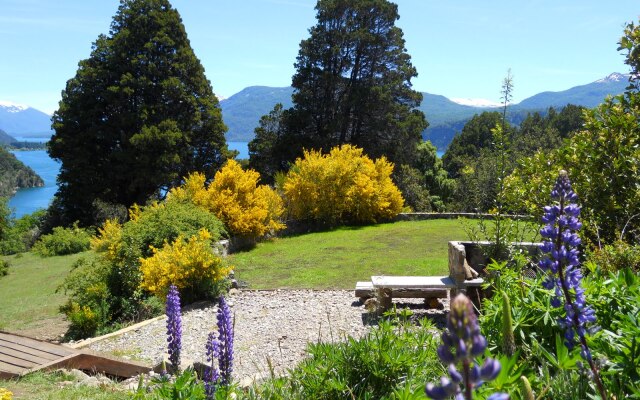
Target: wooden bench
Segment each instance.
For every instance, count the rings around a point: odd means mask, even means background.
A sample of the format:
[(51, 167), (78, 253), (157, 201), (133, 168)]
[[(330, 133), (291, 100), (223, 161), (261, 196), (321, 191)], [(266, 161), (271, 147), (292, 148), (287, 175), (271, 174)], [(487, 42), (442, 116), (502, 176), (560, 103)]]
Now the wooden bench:
[(448, 276), (372, 276), (371, 281), (374, 290), (376, 291), (378, 299), (378, 311), (380, 314), (391, 307), (395, 291), (402, 289), (411, 289), (412, 291), (429, 290), (443, 290), (447, 291), (456, 290), (466, 290), (467, 287), (480, 287), (485, 281), (481, 278), (468, 280), (458, 283), (452, 278)]
[[(425, 289), (411, 288), (397, 288), (392, 290), (392, 298), (423, 298), (427, 299), (438, 298), (446, 298), (448, 295), (448, 289), (439, 289), (429, 288)], [(363, 302), (369, 298), (373, 298), (377, 296), (376, 291), (371, 281), (360, 281), (356, 283), (355, 293), (355, 297), (358, 297)]]

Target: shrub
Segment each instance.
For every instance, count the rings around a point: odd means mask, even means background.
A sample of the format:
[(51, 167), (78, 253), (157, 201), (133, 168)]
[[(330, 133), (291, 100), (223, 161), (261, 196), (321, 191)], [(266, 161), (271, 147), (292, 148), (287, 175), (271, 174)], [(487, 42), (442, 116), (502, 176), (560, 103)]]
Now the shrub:
[(171, 191), (168, 199), (180, 201), (189, 201), (215, 214), (225, 225), (232, 235), (253, 238), (257, 238), (285, 228), (279, 220), (284, 210), (281, 199), (276, 192), (266, 185), (258, 185), (259, 173), (253, 170), (243, 170), (236, 160), (229, 160), (221, 170), (216, 173), (213, 180), (207, 187), (204, 175), (199, 173), (193, 174), (186, 178), (184, 185)]
[(622, 241), (617, 241), (612, 244), (603, 246), (604, 247), (594, 249), (589, 255), (589, 260), (595, 264), (603, 271), (613, 272), (628, 269), (636, 273), (640, 273), (640, 245), (632, 245)]
[(142, 276), (141, 288), (159, 297), (166, 297), (170, 285), (175, 285), (181, 292), (192, 293), (198, 293), (202, 287), (211, 287), (213, 283), (220, 281), (228, 275), (231, 268), (224, 266), (221, 258), (214, 253), (210, 240), (212, 236), (206, 229), (202, 229), (198, 234), (186, 240), (181, 235), (172, 243), (165, 242), (164, 246), (160, 249), (152, 247), (153, 255), (140, 260)]
[(90, 246), (90, 241), (91, 235), (87, 230), (79, 228), (76, 223), (70, 228), (58, 227), (54, 228), (52, 233), (41, 236), (34, 246), (33, 251), (41, 256), (46, 257), (73, 254), (88, 250)]
[(0, 240), (0, 254), (5, 255), (9, 255), (28, 251), (33, 245), (39, 236), (41, 231), (41, 226), (45, 217), (46, 212), (42, 209), (31, 214), (27, 214), (17, 219), (9, 219), (8, 223)]
[(0, 277), (8, 275), (9, 271), (10, 264), (8, 261), (4, 260), (0, 260)]
[(283, 187), (284, 194), (290, 214), (294, 219), (309, 220), (331, 225), (345, 223), (369, 223), (394, 218), (403, 208), (403, 197), (391, 179), (393, 164), (382, 157), (374, 162), (364, 154), (362, 150), (348, 144), (332, 149), (329, 154), (324, 155), (317, 151), (305, 151), (304, 158), (298, 158), (286, 177)]
[[(173, 243), (178, 238), (189, 238), (197, 234), (203, 228), (210, 234), (209, 241), (217, 241), (225, 232), (221, 222), (212, 214), (190, 203), (166, 202), (153, 204), (142, 208), (134, 206), (130, 211), (131, 220), (123, 224), (108, 219), (91, 240), (91, 246), (97, 254), (96, 260), (80, 260), (74, 267), (60, 288), (69, 294), (69, 302), (62, 310), (69, 315), (71, 321), (70, 336), (81, 337), (86, 335), (92, 327), (85, 321), (90, 314), (81, 309), (86, 306), (95, 316), (97, 322), (96, 333), (122, 321), (137, 320), (155, 315), (162, 310), (162, 305), (141, 287), (142, 273), (140, 269), (141, 259), (153, 257), (155, 248), (160, 249), (166, 243)], [(216, 296), (222, 285), (211, 282), (201, 282), (193, 300), (200, 296)], [(73, 302), (82, 307), (74, 309)]]

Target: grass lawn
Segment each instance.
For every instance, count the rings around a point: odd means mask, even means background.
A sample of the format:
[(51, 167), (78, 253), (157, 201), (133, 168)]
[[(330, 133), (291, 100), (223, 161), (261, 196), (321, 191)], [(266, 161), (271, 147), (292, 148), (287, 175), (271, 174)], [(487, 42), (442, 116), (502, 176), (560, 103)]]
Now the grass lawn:
[(275, 288), (353, 289), (357, 281), (370, 279), (371, 275), (448, 275), (448, 240), (466, 240), (467, 236), (459, 220), (441, 220), (407, 221), (360, 227), (345, 227), (330, 231), (275, 239), (259, 244), (252, 250), (231, 255), (230, 262), (235, 268), (236, 278), (249, 284), (250, 288), (262, 289)]
[(26, 253), (16, 256), (2, 257), (10, 262), (9, 275), (0, 278), (0, 329), (14, 332), (21, 331), (41, 330), (45, 332), (51, 324), (59, 324), (62, 320), (57, 308), (66, 301), (65, 293), (56, 293), (56, 289), (63, 281), (75, 261), (81, 257), (93, 256), (91, 252), (66, 256), (43, 258), (32, 253)]
[(74, 385), (63, 386), (63, 381), (74, 381), (73, 377), (58, 372), (48, 373), (37, 372), (28, 375), (20, 379), (6, 380), (0, 379), (0, 387), (6, 388), (12, 392), (15, 400), (21, 399), (30, 400), (84, 400), (88, 399), (97, 400), (123, 400), (132, 398), (132, 395), (116, 385), (112, 385), (97, 387), (82, 386), (78, 387)]

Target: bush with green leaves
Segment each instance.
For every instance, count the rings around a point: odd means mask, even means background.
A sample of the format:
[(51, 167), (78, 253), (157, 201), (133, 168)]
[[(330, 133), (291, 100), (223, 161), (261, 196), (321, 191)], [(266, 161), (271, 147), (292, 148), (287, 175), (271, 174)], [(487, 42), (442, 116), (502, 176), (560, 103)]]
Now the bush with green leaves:
[[(169, 201), (131, 209), (131, 219), (122, 225), (114, 221), (107, 221), (92, 240), (92, 246), (97, 255), (96, 259), (79, 261), (60, 288), (69, 294), (69, 302), (62, 308), (72, 323), (68, 334), (74, 338), (90, 336), (96, 332), (102, 332), (110, 326), (125, 321), (140, 320), (159, 313), (163, 308), (151, 295), (140, 288), (141, 278), (140, 264), (142, 259), (153, 255), (153, 248), (162, 248), (166, 242), (171, 243), (180, 236), (188, 238), (195, 235), (204, 228), (210, 233), (213, 241), (220, 239), (225, 233), (222, 223), (212, 214), (190, 203), (173, 202)], [(192, 301), (204, 298), (216, 298), (225, 287), (226, 282), (219, 282), (206, 287), (187, 300)]]
[(91, 232), (86, 229), (79, 228), (75, 223), (71, 228), (55, 227), (52, 233), (41, 236), (39, 240), (35, 244), (32, 250), (36, 253), (44, 257), (58, 256), (78, 253), (88, 250), (90, 247)]
[(613, 243), (605, 245), (600, 248), (596, 248), (591, 251), (588, 258), (602, 270), (612, 272), (628, 269), (636, 273), (640, 273), (640, 244), (632, 244), (621, 241), (617, 241)]
[(0, 277), (2, 277), (8, 275), (9, 271), (10, 264), (8, 261), (4, 260), (0, 260)]
[(46, 216), (46, 210), (38, 210), (31, 214), (27, 214), (17, 219), (9, 218), (0, 238), (0, 254), (5, 255), (9, 255), (29, 251), (40, 235), (43, 222)]

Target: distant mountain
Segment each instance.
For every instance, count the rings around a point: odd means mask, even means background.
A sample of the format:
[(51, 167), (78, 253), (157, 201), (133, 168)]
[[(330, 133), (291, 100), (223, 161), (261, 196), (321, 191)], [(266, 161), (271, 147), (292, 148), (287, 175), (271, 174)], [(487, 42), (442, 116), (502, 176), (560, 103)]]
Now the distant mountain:
[[(271, 111), (276, 103), (281, 102), (285, 108), (291, 107), (292, 87), (278, 87), (250, 86), (230, 97), (220, 101), (224, 121), (229, 128), (226, 137), (228, 141), (248, 142), (254, 138), (254, 130), (258, 125), (260, 117)], [(510, 106), (509, 113), (512, 123), (518, 124), (528, 112), (545, 111), (550, 107), (559, 108), (571, 104), (593, 107), (599, 104), (608, 95), (616, 95), (623, 92), (628, 84), (629, 75), (613, 73), (606, 77), (585, 85), (577, 86), (561, 92), (542, 92)], [(441, 95), (423, 93), (424, 98), (420, 108), (425, 114), (430, 125), (428, 129), (423, 133), (423, 137), (430, 140), (441, 150), (445, 149), (455, 135), (473, 115), (486, 111), (496, 111), (495, 103), (473, 99), (450, 99)], [(0, 101), (0, 129), (13, 136), (48, 137), (52, 134), (50, 116), (30, 107)]]
[[(291, 95), (294, 90), (290, 87), (277, 87), (251, 86), (220, 102), (224, 120), (228, 127), (227, 141), (249, 141), (253, 139), (254, 129), (258, 124), (260, 117), (268, 113), (276, 103), (281, 102), (286, 108), (291, 106)], [(616, 95), (623, 92), (628, 84), (628, 75), (613, 73), (608, 76), (595, 82), (558, 92), (545, 92), (537, 94), (509, 107), (509, 118), (513, 124), (519, 124), (529, 112), (544, 112), (550, 107), (561, 108), (568, 104), (580, 105), (591, 108), (601, 103), (607, 95)], [(453, 138), (473, 115), (487, 111), (499, 111), (495, 103), (473, 99), (458, 99), (452, 100), (444, 96), (423, 92), (423, 100), (419, 109), (424, 112), (430, 125), (423, 134), (424, 138), (432, 141), (439, 149), (444, 150)]]
[(1, 129), (0, 130), (0, 144), (8, 144), (16, 141), (16, 139), (9, 135)]
[(607, 95), (616, 95), (622, 93), (629, 84), (629, 75), (613, 73), (604, 78), (588, 84), (574, 87), (564, 91), (556, 92), (542, 92), (526, 99), (517, 104), (517, 107), (523, 109), (529, 109), (555, 107), (562, 107), (569, 103), (592, 108), (600, 104)]
[(4, 101), (0, 101), (0, 128), (9, 134), (17, 136), (40, 137), (50, 137), (52, 133), (51, 128), (51, 116), (43, 112), (27, 106)]
[(253, 139), (254, 134), (254, 130), (258, 125), (261, 116), (268, 114), (273, 108), (275, 104), (282, 103), (286, 109), (292, 106), (291, 96), (293, 92), (293, 88), (289, 87), (276, 87), (252, 86), (245, 89), (220, 102), (224, 121), (229, 129), (226, 135), (227, 141), (236, 141), (247, 142)]

